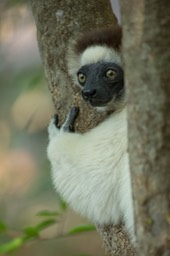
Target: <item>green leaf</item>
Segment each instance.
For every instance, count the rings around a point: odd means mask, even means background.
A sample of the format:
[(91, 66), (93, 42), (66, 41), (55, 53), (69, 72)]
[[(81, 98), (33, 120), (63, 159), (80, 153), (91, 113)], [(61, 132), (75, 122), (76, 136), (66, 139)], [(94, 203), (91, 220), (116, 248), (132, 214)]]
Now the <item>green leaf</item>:
[(7, 229), (6, 225), (2, 222), (0, 220), (0, 233), (2, 233), (6, 231)]
[(68, 207), (67, 203), (61, 198), (60, 199), (60, 203), (59, 201), (61, 210), (65, 211)]
[(96, 230), (95, 226), (91, 225), (81, 225), (83, 226), (78, 226), (72, 229), (67, 233), (70, 234), (76, 234), (89, 231), (95, 231)]
[(44, 217), (54, 217), (59, 215), (59, 212), (55, 211), (44, 210), (39, 212), (38, 211), (37, 216)]
[(27, 227), (23, 230), (25, 235), (24, 239), (26, 240), (32, 238), (38, 237), (39, 235), (39, 229), (38, 231), (37, 227)]
[(46, 228), (47, 228), (52, 225), (56, 223), (56, 220), (54, 219), (51, 219), (44, 221), (40, 223), (36, 226), (37, 230), (40, 231)]
[(46, 228), (47, 228), (51, 225), (55, 224), (56, 222), (56, 220), (54, 219), (48, 219), (50, 220), (46, 220), (42, 222), (41, 222), (37, 225), (33, 227), (27, 227), (23, 230), (24, 232), (24, 240), (27, 240), (31, 238), (35, 238), (39, 236), (39, 232)]
[(5, 243), (0, 246), (0, 253), (5, 253), (13, 251), (17, 249), (22, 245), (24, 241), (23, 238), (16, 238), (14, 239), (9, 242)]

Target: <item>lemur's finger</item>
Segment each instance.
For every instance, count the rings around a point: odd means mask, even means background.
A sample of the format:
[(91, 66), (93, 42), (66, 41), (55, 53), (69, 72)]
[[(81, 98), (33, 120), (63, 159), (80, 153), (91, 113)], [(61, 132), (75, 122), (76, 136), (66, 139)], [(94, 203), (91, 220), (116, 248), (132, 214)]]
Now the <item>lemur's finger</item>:
[(54, 123), (57, 128), (59, 128), (58, 123), (59, 123), (59, 119), (57, 114), (54, 114), (53, 119), (54, 117)]
[(79, 107), (73, 106), (75, 107), (72, 107), (68, 115), (69, 118), (71, 123), (73, 123), (77, 117), (79, 113)]
[(76, 117), (77, 117), (79, 112), (79, 108), (74, 106), (75, 107), (72, 107), (68, 114), (65, 122), (62, 127), (63, 130), (66, 131), (72, 131), (70, 132), (74, 131), (74, 124)]

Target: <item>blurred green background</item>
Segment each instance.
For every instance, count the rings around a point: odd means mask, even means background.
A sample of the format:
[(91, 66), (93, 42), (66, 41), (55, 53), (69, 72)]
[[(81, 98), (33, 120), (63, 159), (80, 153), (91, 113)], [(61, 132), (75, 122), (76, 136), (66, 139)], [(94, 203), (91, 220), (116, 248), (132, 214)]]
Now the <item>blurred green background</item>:
[[(33, 18), (29, 6), (22, 1), (5, 1), (1, 0), (0, 3), (0, 226), (0, 245), (10, 241), (15, 238), (20, 236), (24, 227), (37, 225), (41, 220), (42, 216), (37, 216), (38, 212), (43, 210), (56, 211), (61, 210), (61, 201), (52, 186), (50, 175), (50, 167), (46, 155), (46, 148), (48, 140), (46, 129), (51, 115), (54, 111), (50, 96), (44, 76), (36, 40), (36, 31)], [(33, 239), (25, 244), (11, 255), (20, 256), (29, 256), (34, 255), (47, 256), (72, 256), (95, 255), (102, 256), (104, 253), (101, 240), (95, 231), (85, 232), (64, 238), (55, 238), (66, 233), (71, 229), (79, 225), (88, 224), (87, 220), (83, 220), (69, 209), (66, 209), (57, 219), (57, 223), (43, 230), (38, 239)], [(2, 225), (8, 226), (3, 230)], [(0, 255), (9, 255), (5, 254), (0, 253)]]

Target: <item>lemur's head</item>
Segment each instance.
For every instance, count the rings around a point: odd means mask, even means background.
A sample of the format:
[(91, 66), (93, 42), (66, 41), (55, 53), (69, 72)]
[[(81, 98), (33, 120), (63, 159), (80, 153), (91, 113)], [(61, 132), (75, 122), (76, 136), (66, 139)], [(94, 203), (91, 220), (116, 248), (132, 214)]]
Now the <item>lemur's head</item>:
[(124, 73), (122, 68), (121, 51), (121, 29), (117, 24), (117, 26), (108, 28), (100, 29), (94, 31), (87, 34), (75, 42), (70, 51), (69, 50), (68, 64), (69, 72), (73, 78), (75, 83), (81, 88), (82, 92), (82, 96), (84, 100), (88, 102), (91, 106), (96, 107), (101, 110), (115, 110), (123, 106), (125, 102), (124, 97)]

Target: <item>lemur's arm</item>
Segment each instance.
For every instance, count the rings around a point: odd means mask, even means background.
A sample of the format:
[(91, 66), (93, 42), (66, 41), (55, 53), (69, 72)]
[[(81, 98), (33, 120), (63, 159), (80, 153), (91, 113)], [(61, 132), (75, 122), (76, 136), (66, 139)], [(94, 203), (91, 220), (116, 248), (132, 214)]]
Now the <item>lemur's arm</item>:
[[(66, 155), (72, 152), (71, 147), (73, 148), (77, 145), (76, 144), (80, 142), (81, 135), (73, 133), (74, 131), (74, 125), (77, 115), (78, 117), (79, 112), (79, 108), (77, 107), (72, 107), (68, 114), (64, 123), (62, 126), (59, 126), (59, 118), (57, 114), (54, 114), (54, 115), (51, 119), (50, 123), (48, 127), (49, 140), (48, 151), (47, 149), (48, 156), (51, 162), (51, 163), (60, 158), (60, 155)], [(75, 138), (78, 137), (78, 139)]]

